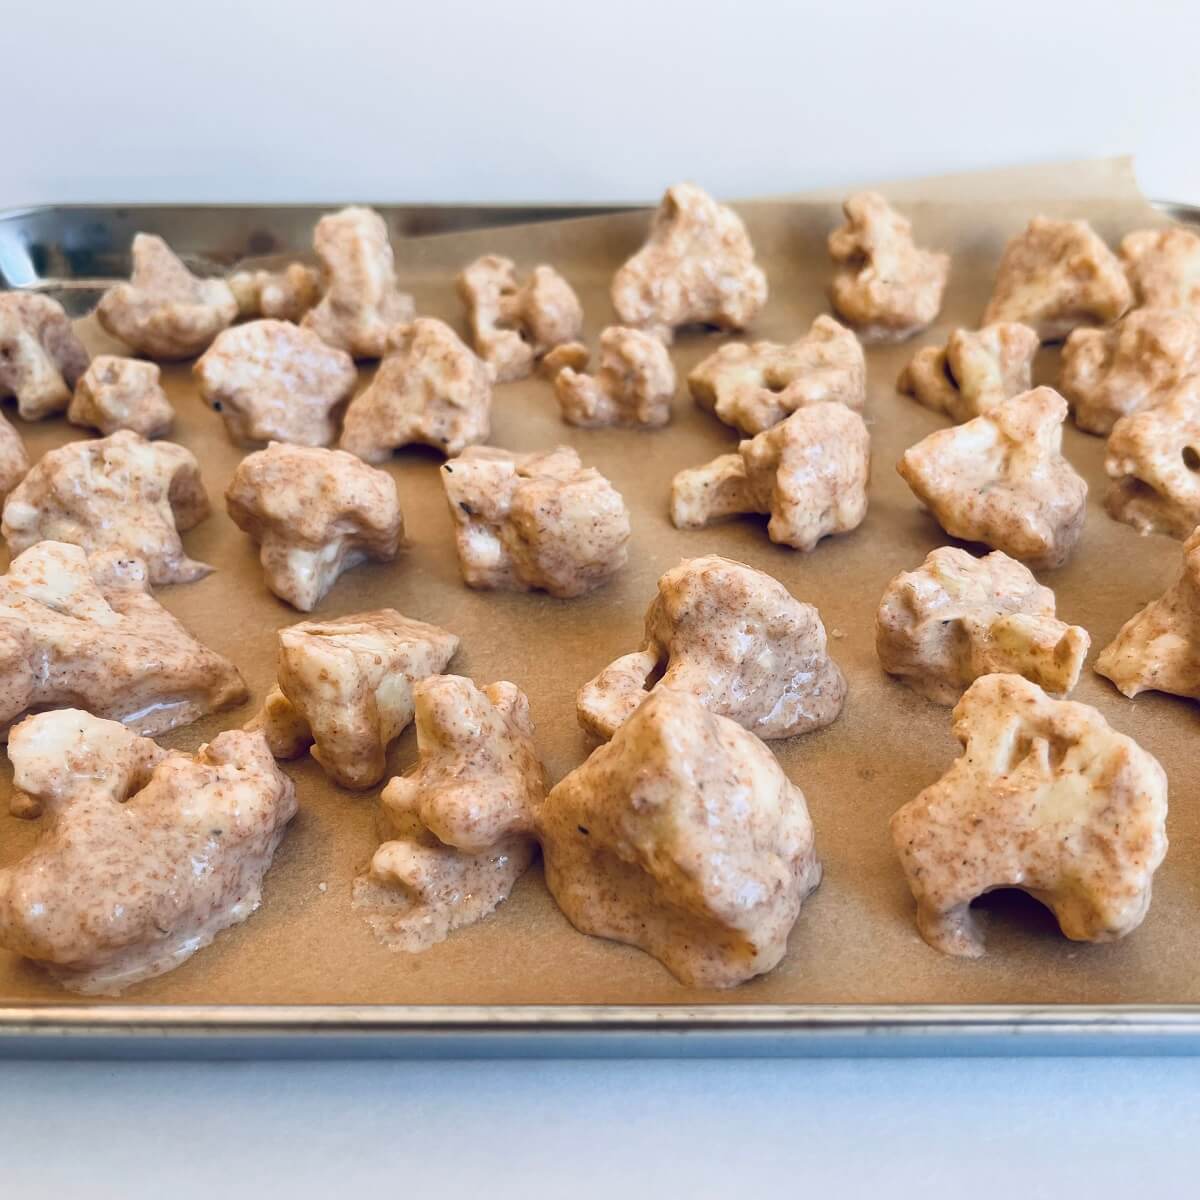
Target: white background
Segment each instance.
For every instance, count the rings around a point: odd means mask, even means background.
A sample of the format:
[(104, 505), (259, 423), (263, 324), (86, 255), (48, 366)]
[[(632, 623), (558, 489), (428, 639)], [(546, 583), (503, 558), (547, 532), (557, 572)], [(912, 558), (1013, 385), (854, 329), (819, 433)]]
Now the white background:
[[(821, 5), (631, 0), (380, 3), (358, 0), (181, 3), (158, 0), (56, 5), (2, 0), (0, 22), (5, 100), (0, 206), (60, 200), (402, 200), (649, 199), (683, 176), (730, 197), (1026, 162), (1134, 151), (1149, 194), (1200, 202), (1196, 61), (1200, 42), (1200, 4), (938, 0), (890, 5), (839, 0)], [(918, 1196), (1194, 1196), (1200, 1068), (1187, 1061), (1153, 1061), (107, 1066), (0, 1065), (0, 1196), (326, 1195), (360, 1186), (381, 1194), (726, 1197), (768, 1187), (790, 1194)]]

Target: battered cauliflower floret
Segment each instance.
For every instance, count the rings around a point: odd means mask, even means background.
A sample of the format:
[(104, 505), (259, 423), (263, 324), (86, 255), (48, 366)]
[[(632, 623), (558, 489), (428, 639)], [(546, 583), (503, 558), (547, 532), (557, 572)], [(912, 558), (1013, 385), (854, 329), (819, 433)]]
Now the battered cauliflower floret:
[(100, 717), (120, 721), (138, 733), (152, 737), (240, 703), (248, 696), (243, 680), (231, 662), (198, 643), (152, 596), (144, 563), (112, 553), (88, 556), (79, 546), (44, 540), (14, 558), (6, 575), (0, 577), (0, 732), (31, 710), (55, 707), (81, 707)]
[(404, 541), (404, 522), (395, 483), (389, 475), (342, 451), (271, 443), (265, 449), (248, 455), (239, 465), (225, 495), (229, 515), (260, 547), (260, 557), (269, 590), (302, 612), (312, 611), (342, 574), (368, 560), (392, 561)]
[(712, 555), (684, 561), (661, 577), (645, 618), (645, 649), (619, 658), (579, 691), (576, 708), (581, 726), (599, 738), (609, 739), (646, 698), (662, 688), (683, 692), (698, 698), (708, 710), (729, 718), (762, 738), (784, 738), (822, 728), (837, 719), (846, 695), (846, 679), (828, 654), (825, 630), (816, 607), (799, 602), (775, 579), (742, 563)]
[(1197, 315), (1147, 308), (1134, 310), (1109, 329), (1076, 329), (1068, 338), (1063, 349), (1060, 389), (1073, 406), (1076, 425), (1088, 432), (1107, 435), (1121, 418), (1160, 404), (1179, 383), (1200, 372), (1200, 309)]
[(122, 726), (74, 709), (30, 716), (12, 731), (8, 749), (17, 790), (46, 810), (45, 827), (29, 854), (0, 873), (0, 946), (40, 963), (64, 987), (80, 993), (115, 995), (136, 982), (171, 971), (212, 941), (220, 931), (246, 919), (260, 905), (262, 881), (297, 807), (292, 783), (277, 768), (260, 735), (224, 731), (194, 755), (164, 750)]
[(1178, 387), (1162, 404), (1120, 419), (1114, 427), (1108, 441), (1104, 468), (1113, 481), (1105, 498), (1106, 510), (1116, 519), (1134, 527), (1140, 534), (1161, 533), (1184, 540), (1200, 523), (1200, 377), (1194, 377)]
[(560, 372), (568, 367), (577, 372), (585, 371), (590, 359), (590, 351), (585, 343), (574, 341), (560, 344), (547, 352), (538, 362), (538, 373), (545, 378), (553, 381)]
[(472, 447), (442, 467), (442, 480), (456, 530), (456, 545), (462, 575), (469, 586), (486, 589), (543, 590), (558, 598), (577, 597), (603, 584), (626, 563), (631, 524), (622, 497), (596, 469), (583, 467), (577, 452), (565, 446), (541, 454), (518, 454), (491, 447)]
[(358, 376), (351, 355), (326, 344), (314, 332), (284, 321), (265, 319), (242, 324), (221, 333), (193, 367), (202, 399), (222, 415), (231, 439), (238, 443), (276, 441), (308, 446), (328, 446), (338, 435), (332, 414), (354, 391)]
[(230, 275), (228, 282), (237, 301), (239, 317), (244, 319), (265, 318), (298, 322), (320, 299), (320, 273), (312, 267), (296, 262), (281, 270), (243, 270)]
[(754, 250), (742, 219), (731, 208), (719, 204), (695, 184), (685, 183), (668, 188), (655, 214), (646, 244), (618, 270), (611, 284), (611, 299), (621, 324), (644, 329), (670, 343), (677, 328), (695, 323), (727, 329), (741, 329), (750, 324), (766, 303), (768, 292), (766, 275), (754, 260)]
[(349, 352), (355, 359), (381, 358), (388, 350), (390, 337), (397, 327), (413, 321), (415, 310), (412, 297), (397, 288), (393, 253), (386, 224), (376, 211), (362, 207), (349, 207), (321, 218), (314, 232), (314, 248), (321, 265), (322, 298), (303, 316), (302, 324), (332, 346)]
[(1167, 778), (1158, 761), (1130, 738), (1111, 729), (1097, 710), (1084, 704), (1051, 700), (1034, 684), (1013, 674), (990, 674), (974, 682), (954, 709), (954, 733), (965, 750), (944, 776), (892, 816), (893, 840), (917, 904), (917, 927), (928, 944), (946, 954), (976, 958), (984, 953), (983, 934), (969, 907), (973, 899), (998, 888), (1019, 888), (1050, 908), (1066, 937), (1076, 941), (1107, 942), (1126, 936), (1140, 925), (1150, 905), (1152, 877), (1166, 854)]
[(1053, 694), (1066, 695), (1076, 684), (1091, 641), (1086, 629), (1056, 620), (1054, 592), (1040, 584), (1026, 567), (999, 550), (979, 559), (959, 548), (943, 547), (932, 551), (918, 570), (899, 573), (885, 588), (875, 621), (876, 648), (882, 667), (917, 693), (939, 704), (954, 705), (965, 688), (982, 675), (1011, 673), (1025, 677)]
[(777, 425), (740, 444), (737, 452), (722, 455), (706, 465), (678, 472), (672, 483), (671, 518), (677, 529), (699, 529), (721, 519), (744, 513), (770, 514), (767, 533), (772, 541), (810, 552), (824, 536), (852, 531), (864, 520), (867, 510), (871, 439), (861, 417), (842, 403), (826, 402), (802, 408)]
[(31, 292), (10, 291), (0, 293), (0, 398), (16, 398), (19, 416), (26, 420), (37, 420), (66, 410), (70, 402), (72, 389), (88, 365), (88, 353), (74, 334), (70, 320), (60, 304), (47, 296)]
[(1188, 310), (1200, 314), (1200, 235), (1179, 225), (1165, 229), (1136, 231), (1125, 236), (1120, 245), (1120, 258), (1132, 288), (1135, 303), (1143, 307)]
[(363, 788), (376, 784), (384, 775), (386, 748), (413, 720), (413, 684), (443, 670), (458, 649), (458, 638), (444, 629), (405, 617), (393, 609), (382, 609), (324, 621), (307, 621), (278, 631), (278, 684), (267, 694), (262, 710), (247, 729), (261, 729), (275, 758), (295, 758), (309, 749), (330, 777), (344, 787)]
[(1004, 401), (1031, 389), (1033, 360), (1040, 344), (1037, 332), (1019, 323), (1001, 322), (973, 331), (958, 328), (951, 333), (945, 347), (927, 347), (918, 351), (903, 370), (897, 381), (897, 390), (912, 396), (925, 407), (945, 413), (959, 424), (989, 411)]
[(132, 243), (133, 268), (130, 281), (114, 285), (103, 294), (96, 311), (102, 327), (138, 353), (161, 362), (189, 358), (202, 352), (219, 332), (231, 324), (238, 315), (238, 305), (230, 286), (224, 279), (199, 278), (192, 274), (161, 237), (138, 233)]
[(866, 367), (862, 346), (855, 335), (829, 316), (817, 316), (808, 332), (788, 345), (766, 342), (726, 344), (701, 362), (688, 376), (688, 387), (697, 404), (749, 437), (780, 423), (797, 409), (823, 402), (840, 402), (861, 413), (866, 399)]
[(904, 453), (897, 467), (900, 474), (946, 532), (964, 540), (984, 543), (1034, 567), (1056, 568), (1066, 561), (1082, 533), (1088, 485), (1061, 454), (1062, 428), (1068, 405), (1052, 388), (1040, 387), (1005, 402), (966, 423), (932, 433)]
[(18, 432), (7, 419), (0, 415), (0, 502), (12, 491), (24, 477), (30, 466), (28, 455), (23, 442)]
[(385, 462), (396, 449), (413, 444), (429, 445), (449, 456), (459, 454), (469, 445), (485, 441), (489, 434), (493, 384), (490, 370), (458, 337), (448, 325), (434, 318), (421, 318), (398, 330), (371, 384), (352, 401), (345, 415), (339, 446), (370, 463)]
[(869, 191), (850, 196), (843, 205), (846, 222), (828, 236), (828, 251), (837, 269), (830, 289), (834, 311), (866, 342), (901, 342), (929, 326), (939, 313), (950, 267), (950, 255), (918, 248), (913, 239), (911, 223), (892, 208), (883, 196)]
[(553, 789), (536, 815), (549, 889), (565, 915), (582, 932), (636, 945), (660, 960), (686, 986), (726, 988), (773, 969), (783, 957), (803, 900), (816, 888), (822, 875), (804, 795), (789, 781), (765, 744), (733, 721), (707, 710), (698, 698), (672, 689), (657, 689), (606, 743)]
[(419, 763), (411, 773), (392, 779), (381, 794), (383, 838), (366, 874), (355, 881), (354, 906), (365, 911), (369, 925), (386, 946), (418, 952), (491, 913), (507, 896), (536, 853), (533, 831), (534, 812), (545, 796), (543, 770), (533, 742), (533, 726), (527, 698), (512, 682), (497, 682), (479, 690), (468, 678), (432, 675), (414, 686)]
[(1177, 579), (1160, 598), (1148, 604), (1124, 624), (1113, 641), (1102, 650), (1095, 663), (1096, 672), (1107, 678), (1126, 696), (1131, 698), (1148, 689), (1200, 700), (1200, 529), (1184, 541), (1181, 568)]
[(984, 325), (1004, 321), (1020, 322), (1035, 328), (1043, 342), (1060, 341), (1080, 325), (1104, 325), (1116, 320), (1131, 306), (1133, 295), (1119, 260), (1085, 220), (1057, 220), (1036, 215), (1023, 232), (1011, 239), (1005, 248), (997, 272), (992, 296), (983, 317)]
[(466, 309), (474, 349), (482, 360), (492, 366), (498, 383), (522, 379), (531, 374), (537, 360), (559, 344), (578, 342), (582, 334), (583, 312), (579, 300), (568, 282), (549, 265), (537, 265), (523, 284), (518, 284), (515, 262), (497, 255), (484, 255), (467, 266), (456, 279), (458, 293)]
[(111, 355), (100, 355), (95, 358), (77, 384), (67, 412), (68, 422), (84, 428), (97, 429), (106, 436), (126, 429), (148, 439), (164, 436), (173, 425), (175, 413), (161, 385), (161, 369), (152, 362)]
[(599, 369), (593, 374), (583, 374), (569, 365), (562, 368), (554, 378), (556, 394), (564, 421), (582, 427), (620, 426), (658, 429), (670, 422), (671, 403), (676, 387), (676, 373), (666, 346), (652, 334), (619, 326), (609, 326), (600, 336)]
[(197, 460), (189, 450), (170, 442), (151, 442), (130, 431), (120, 431), (108, 437), (74, 442), (46, 452), (5, 500), (0, 528), (12, 554), (17, 554), (45, 539), (79, 545), (89, 554), (109, 551), (144, 562), (153, 586), (193, 582), (209, 574), (213, 567), (186, 556), (179, 533), (192, 529), (209, 515), (210, 507)]

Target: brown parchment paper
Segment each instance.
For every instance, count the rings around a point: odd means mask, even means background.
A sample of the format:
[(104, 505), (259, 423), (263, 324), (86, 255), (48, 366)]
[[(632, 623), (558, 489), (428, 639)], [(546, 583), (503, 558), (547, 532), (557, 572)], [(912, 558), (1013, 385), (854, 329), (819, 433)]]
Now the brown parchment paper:
[[(911, 900), (889, 842), (889, 814), (943, 772), (957, 751), (947, 709), (926, 702), (881, 673), (873, 650), (873, 615), (885, 582), (947, 540), (894, 472), (902, 450), (945, 422), (893, 389), (897, 372), (918, 346), (943, 341), (950, 327), (978, 324), (1002, 245), (1035, 212), (1088, 217), (1111, 243), (1129, 229), (1162, 222), (1137, 192), (1129, 162), (1119, 160), (904, 183), (888, 189), (912, 216), (921, 241), (953, 252), (953, 274), (937, 326), (905, 346), (867, 350), (873, 465), (869, 515), (860, 529), (804, 555), (769, 543), (762, 520), (747, 519), (701, 532), (676, 532), (666, 516), (672, 474), (734, 446), (736, 433), (694, 407), (683, 386), (687, 370), (721, 343), (717, 335), (683, 335), (672, 350), (681, 381), (672, 425), (658, 433), (574, 430), (560, 421), (551, 386), (540, 378), (497, 388), (493, 442), (523, 452), (566, 442), (614, 481), (634, 519), (630, 565), (612, 584), (581, 600), (471, 591), (461, 584), (435, 454), (400, 452), (388, 467), (397, 479), (413, 544), (395, 564), (359, 568), (343, 577), (315, 615), (331, 617), (386, 604), (459, 633), (463, 647), (450, 669), (484, 682), (510, 678), (529, 694), (548, 774), (555, 782), (593, 749), (574, 719), (575, 690), (614, 657), (639, 646), (643, 614), (659, 575), (682, 558), (716, 551), (763, 568), (820, 609), (850, 687), (845, 713), (822, 733), (769, 744), (807, 796), (826, 873), (820, 889), (806, 904), (779, 969), (732, 992), (684, 989), (654, 960), (637, 950), (579, 935), (557, 911), (535, 866), (495, 915), (417, 957), (385, 950), (350, 906), (350, 883), (374, 851), (376, 790), (359, 795), (336, 789), (310, 759), (284, 765), (298, 785), (301, 810), (267, 879), (262, 909), (172, 973), (130, 989), (124, 1000), (141, 1003), (739, 1003), (1200, 1002), (1191, 950), (1200, 936), (1200, 862), (1195, 705), (1155, 694), (1128, 701), (1091, 671), (1091, 662), (1127, 617), (1166, 586), (1179, 559), (1179, 542), (1137, 535), (1102, 512), (1104, 442), (1067, 426), (1065, 452), (1091, 485), (1086, 530), (1069, 566), (1041, 577), (1057, 591), (1060, 616), (1091, 631), (1093, 654), (1073, 698), (1090, 703), (1162, 760), (1171, 779), (1170, 852), (1156, 879), (1154, 903), (1142, 928), (1119, 944), (1092, 947), (1065, 941), (1044, 909), (1011, 893), (989, 898), (988, 955), (977, 963), (941, 957), (916, 936)], [(228, 442), (221, 419), (201, 405), (185, 365), (163, 371), (179, 419), (175, 437), (199, 456), (217, 511), (184, 540), (189, 553), (219, 568), (200, 583), (159, 590), (159, 599), (203, 640), (238, 662), (254, 695), (251, 703), (163, 738), (187, 749), (250, 717), (274, 678), (275, 629), (301, 618), (264, 589), (255, 548), (224, 514), (222, 493), (242, 452)], [(482, 251), (509, 254), (524, 266), (550, 261), (576, 286), (585, 305), (589, 339), (613, 319), (606, 289), (614, 270), (643, 240), (645, 213), (412, 241), (398, 248), (401, 269), (423, 312), (463, 325), (452, 282), (457, 269)], [(769, 305), (747, 336), (788, 341), (822, 311), (830, 269), (823, 242), (839, 213), (829, 196), (741, 205), (772, 288)], [(0, 1003), (73, 1002), (34, 967), (0, 951)], [(13, 861), (33, 842), (37, 825), (10, 817), (0, 813), (0, 861)], [(33, 455), (84, 433), (58, 421), (20, 427)], [(411, 729), (393, 747), (390, 762), (398, 772), (416, 757)], [(1047, 348), (1038, 356), (1038, 382), (1057, 378), (1058, 352)]]

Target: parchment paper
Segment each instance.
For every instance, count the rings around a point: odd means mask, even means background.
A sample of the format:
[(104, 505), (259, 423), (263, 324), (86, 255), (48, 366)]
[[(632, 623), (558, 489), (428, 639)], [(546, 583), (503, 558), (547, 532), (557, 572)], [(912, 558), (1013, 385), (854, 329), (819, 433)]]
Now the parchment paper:
[[(1170, 852), (1156, 880), (1154, 904), (1142, 929), (1118, 944), (1071, 944), (1039, 905), (1008, 893), (989, 898), (988, 955), (977, 963), (946, 958), (923, 945), (888, 834), (888, 816), (944, 771), (956, 753), (948, 709), (926, 702), (881, 673), (873, 649), (873, 615), (886, 582), (947, 540), (893, 469), (903, 449), (946, 422), (893, 390), (898, 370), (919, 345), (941, 343), (952, 326), (978, 324), (1002, 244), (1036, 212), (1088, 217), (1112, 244), (1124, 231), (1162, 222), (1137, 193), (1129, 163), (1120, 160), (901, 184), (889, 191), (904, 202), (922, 242), (953, 252), (953, 274), (937, 326), (902, 347), (868, 349), (873, 468), (869, 517), (852, 535), (826, 540), (808, 556), (769, 543), (761, 520), (747, 519), (701, 532), (676, 532), (666, 516), (672, 474), (734, 446), (736, 433), (693, 406), (683, 385), (688, 369), (722, 343), (717, 335), (684, 335), (672, 351), (681, 378), (673, 425), (654, 433), (573, 430), (560, 421), (551, 386), (538, 378), (496, 389), (493, 442), (519, 451), (569, 443), (619, 487), (633, 515), (631, 563), (608, 587), (566, 603), (539, 595), (473, 592), (461, 584), (434, 453), (401, 451), (388, 467), (397, 479), (413, 544), (395, 564), (359, 568), (343, 577), (315, 615), (330, 617), (384, 604), (458, 632), (464, 646), (450, 669), (484, 682), (510, 678), (528, 692), (549, 777), (555, 781), (583, 760), (593, 745), (575, 724), (574, 692), (614, 657), (639, 646), (643, 614), (661, 573), (682, 558), (716, 551), (763, 568), (820, 609), (850, 688), (845, 712), (828, 730), (770, 745), (809, 800), (826, 877), (803, 911), (780, 968), (730, 993), (687, 990), (641, 951), (580, 935), (558, 913), (535, 866), (496, 914), (419, 956), (381, 948), (350, 904), (350, 883), (374, 851), (376, 792), (342, 792), (308, 759), (284, 766), (296, 780), (302, 808), (267, 879), (262, 910), (171, 974), (133, 988), (124, 999), (141, 1003), (410, 1003), (1199, 1002), (1200, 978), (1190, 962), (1200, 926), (1200, 865), (1195, 706), (1157, 694), (1127, 701), (1091, 670), (1091, 662), (1128, 616), (1165, 587), (1180, 558), (1178, 541), (1140, 537), (1104, 514), (1103, 441), (1067, 427), (1064, 449), (1091, 486), (1086, 532), (1068, 567), (1041, 576), (1057, 593), (1060, 616), (1091, 631), (1093, 652), (1074, 698), (1097, 706), (1109, 721), (1161, 758), (1171, 779)], [(216, 512), (184, 540), (189, 553), (220, 568), (200, 583), (159, 590), (159, 599), (204, 641), (237, 661), (254, 695), (245, 707), (175, 732), (163, 742), (188, 749), (251, 716), (274, 677), (275, 629), (302, 619), (264, 588), (255, 548), (225, 515), (221, 495), (242, 452), (228, 441), (221, 419), (201, 405), (185, 365), (163, 372), (179, 416), (175, 437), (200, 457)], [(508, 253), (524, 267), (551, 261), (575, 284), (585, 305), (589, 339), (613, 319), (606, 290), (613, 271), (643, 240), (645, 213), (412, 241), (398, 248), (401, 270), (422, 311), (463, 327), (452, 275), (479, 252)], [(772, 286), (770, 304), (747, 336), (789, 341), (822, 310), (830, 270), (823, 239), (840, 215), (829, 197), (741, 205)], [(71, 1002), (38, 969), (0, 951), (0, 1002)], [(33, 842), (37, 826), (6, 815), (0, 815), (0, 861), (13, 861)], [(51, 421), (20, 427), (34, 456), (83, 432)], [(394, 745), (390, 761), (397, 772), (416, 757), (411, 729)], [(1056, 379), (1059, 353), (1044, 349), (1036, 365), (1039, 383)]]

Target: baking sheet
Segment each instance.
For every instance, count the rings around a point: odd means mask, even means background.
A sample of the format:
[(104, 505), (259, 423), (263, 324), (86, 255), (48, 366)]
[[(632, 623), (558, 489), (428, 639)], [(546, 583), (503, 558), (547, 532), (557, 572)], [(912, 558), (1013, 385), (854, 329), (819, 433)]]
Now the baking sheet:
[[(894, 377), (917, 346), (941, 342), (950, 328), (978, 322), (1003, 242), (1035, 212), (1088, 217), (1111, 243), (1127, 230), (1163, 221), (1139, 196), (1128, 161), (1114, 161), (926, 181), (888, 189), (913, 217), (919, 239), (954, 253), (944, 312), (932, 330), (902, 347), (868, 348), (868, 416), (873, 442), (871, 508), (863, 527), (803, 555), (768, 542), (763, 520), (747, 519), (699, 532), (675, 531), (666, 516), (672, 474), (733, 447), (736, 434), (690, 403), (683, 382), (688, 370), (724, 339), (687, 334), (672, 349), (680, 380), (673, 425), (658, 433), (574, 430), (560, 421), (551, 386), (539, 378), (496, 388), (493, 443), (522, 451), (567, 443), (614, 481), (632, 512), (630, 566), (600, 592), (570, 602), (534, 595), (472, 592), (461, 584), (434, 453), (401, 451), (387, 467), (397, 479), (412, 544), (397, 563), (359, 568), (343, 577), (315, 615), (328, 618), (386, 604), (459, 633), (463, 647), (450, 669), (484, 682), (510, 678), (528, 693), (549, 778), (555, 781), (585, 758), (593, 745), (574, 721), (574, 691), (613, 658), (640, 645), (642, 617), (659, 575), (682, 558), (715, 552), (750, 562), (819, 607), (850, 688), (845, 712), (828, 730), (771, 746), (809, 800), (826, 877), (801, 914), (783, 964), (770, 974), (727, 993), (687, 989), (641, 951), (579, 935), (557, 911), (535, 866), (495, 915), (417, 957), (384, 950), (350, 906), (350, 883), (375, 850), (375, 792), (342, 792), (308, 759), (284, 766), (297, 782), (301, 810), (268, 876), (261, 911), (170, 974), (137, 986), (119, 1000), (81, 1000), (59, 990), (36, 968), (0, 951), (0, 1005), (546, 1005), (1183, 1004), (1200, 1002), (1189, 951), (1200, 925), (1194, 705), (1154, 694), (1127, 702), (1089, 667), (1126, 617), (1165, 587), (1179, 559), (1179, 542), (1136, 534), (1103, 513), (1103, 441), (1067, 427), (1064, 451), (1090, 484), (1088, 521), (1069, 566), (1040, 576), (1057, 592), (1060, 616), (1093, 634), (1089, 665), (1073, 698), (1091, 703), (1163, 761), (1171, 783), (1170, 852), (1156, 879), (1155, 901), (1141, 930), (1118, 944), (1088, 947), (1064, 941), (1047, 911), (1011, 893), (989, 898), (988, 956), (975, 962), (944, 958), (922, 943), (886, 828), (889, 814), (942, 773), (956, 752), (948, 709), (930, 704), (881, 674), (873, 651), (873, 613), (886, 581), (946, 540), (894, 472), (901, 451), (945, 421), (894, 391)], [(217, 511), (184, 539), (188, 553), (219, 568), (200, 583), (160, 590), (159, 599), (206, 643), (235, 659), (254, 694), (247, 706), (178, 731), (161, 741), (188, 749), (251, 716), (274, 677), (275, 629), (301, 618), (264, 589), (254, 545), (225, 516), (220, 496), (243, 452), (229, 443), (221, 419), (201, 405), (185, 366), (163, 369), (179, 417), (174, 437), (198, 455)], [(524, 266), (551, 261), (579, 290), (591, 341), (612, 318), (606, 290), (613, 271), (643, 240), (645, 213), (424, 239), (398, 245), (401, 273), (422, 311), (463, 327), (452, 275), (479, 252), (507, 253)], [(837, 202), (822, 198), (741, 205), (771, 284), (771, 302), (747, 336), (789, 341), (825, 308), (825, 235), (838, 219)], [(36, 837), (36, 824), (0, 814), (0, 862), (18, 858)], [(33, 456), (82, 434), (59, 420), (20, 427)], [(391, 748), (390, 765), (398, 772), (416, 756), (411, 729)], [(1038, 358), (1037, 381), (1054, 382), (1059, 354), (1047, 348)]]

